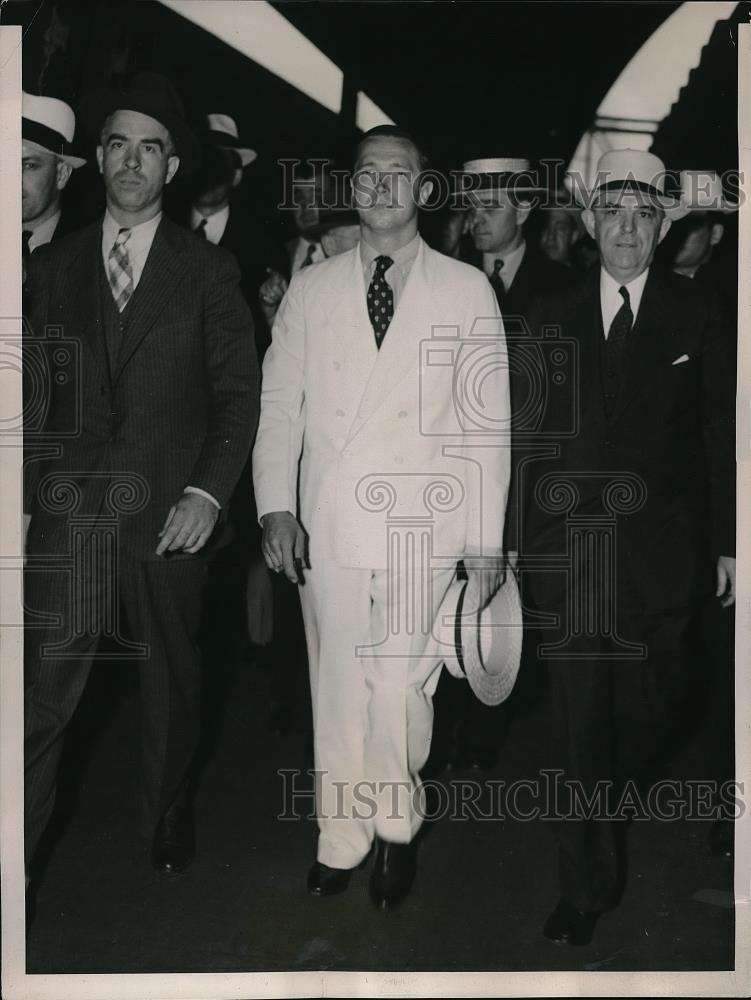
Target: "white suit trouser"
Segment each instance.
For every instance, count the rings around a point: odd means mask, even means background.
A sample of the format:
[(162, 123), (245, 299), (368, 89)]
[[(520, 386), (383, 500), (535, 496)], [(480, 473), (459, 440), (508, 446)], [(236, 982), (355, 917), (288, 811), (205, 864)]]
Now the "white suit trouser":
[(431, 634), (437, 612), (454, 575), (454, 569), (441, 569), (422, 578), (419, 572), (409, 575), (342, 567), (331, 560), (318, 558), (300, 590), (309, 657), (313, 711), (317, 816), (319, 828), (318, 861), (334, 868), (353, 868), (365, 857), (375, 836), (400, 844), (412, 841), (424, 817), (419, 791), (419, 774), (429, 755), (433, 721), (432, 699), (443, 663)]

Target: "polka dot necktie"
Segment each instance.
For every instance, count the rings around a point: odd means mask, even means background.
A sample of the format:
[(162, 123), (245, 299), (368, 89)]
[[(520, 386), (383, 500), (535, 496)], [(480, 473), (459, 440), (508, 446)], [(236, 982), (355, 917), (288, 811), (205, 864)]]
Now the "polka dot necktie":
[(203, 239), (207, 241), (206, 229), (208, 220), (204, 216), (193, 230), (194, 234)]
[(382, 255), (375, 258), (375, 267), (372, 279), (368, 289), (367, 298), (367, 304), (368, 312), (373, 329), (377, 348), (380, 348), (394, 313), (394, 301), (393, 290), (386, 280), (385, 273), (393, 264), (392, 258)]

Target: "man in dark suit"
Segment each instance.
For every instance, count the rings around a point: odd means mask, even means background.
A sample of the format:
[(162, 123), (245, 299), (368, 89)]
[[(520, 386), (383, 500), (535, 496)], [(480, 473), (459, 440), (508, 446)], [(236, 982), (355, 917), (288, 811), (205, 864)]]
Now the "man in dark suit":
[[(599, 248), (601, 265), (577, 287), (549, 296), (532, 317), (532, 339), (540, 352), (553, 327), (561, 332), (539, 369), (541, 397), (534, 437), (541, 447), (540, 456), (523, 470), (523, 557), (536, 606), (549, 617), (550, 627), (537, 652), (549, 665), (551, 767), (561, 772), (555, 811), (562, 897), (543, 929), (546, 938), (578, 946), (590, 940), (598, 915), (617, 904), (623, 885), (618, 819), (624, 814), (618, 804), (624, 787), (638, 788), (664, 757), (685, 703), (687, 636), (698, 601), (711, 592), (727, 607), (735, 598), (734, 521), (733, 377), (727, 339), (714, 303), (686, 279), (650, 267), (658, 244), (685, 208), (665, 195), (663, 162), (649, 153), (618, 149), (601, 157), (596, 187), (582, 220)], [(567, 375), (564, 355), (575, 360)]]
[(266, 323), (259, 305), (259, 288), (266, 279), (268, 268), (284, 267), (285, 257), (284, 250), (260, 219), (251, 218), (236, 195), (243, 178), (244, 172), (257, 158), (257, 153), (242, 142), (234, 119), (224, 114), (208, 114), (203, 146), (203, 161), (200, 169), (192, 180), (192, 204), (190, 212), (189, 228), (210, 242), (228, 250), (235, 256), (241, 271), (241, 290), (253, 314), (259, 359), (263, 356), (270, 340), (270, 326)]
[[(39, 402), (40, 426), (27, 429), (26, 480), (27, 541), (26, 736), (25, 810), (27, 863), (31, 863), (52, 811), (63, 735), (83, 692), (100, 639), (107, 637), (117, 659), (131, 658), (140, 665), (144, 825), (156, 870), (175, 874), (188, 867), (194, 852), (191, 806), (191, 766), (198, 735), (202, 674), (196, 644), (206, 569), (204, 556), (251, 447), (257, 419), (259, 385), (250, 314), (238, 289), (239, 275), (234, 259), (161, 217), (162, 192), (181, 164), (189, 170), (199, 151), (185, 121), (179, 98), (164, 77), (143, 72), (122, 92), (96, 94), (89, 107), (92, 126), (101, 128), (97, 159), (105, 183), (107, 208), (104, 219), (33, 255), (29, 269), (30, 329), (26, 350), (30, 405)], [(42, 350), (50, 324), (63, 332), (65, 349)], [(41, 357), (48, 359), (46, 380), (38, 377)]]
[(74, 170), (84, 165), (87, 160), (74, 155), (72, 146), (75, 130), (75, 116), (73, 110), (64, 102), (55, 98), (32, 95), (24, 92), (22, 96), (22, 246), (25, 257), (39, 247), (63, 236), (69, 231), (61, 206), (61, 196)]
[(532, 210), (534, 197), (542, 192), (530, 182), (530, 163), (526, 159), (492, 158), (469, 161), (462, 168), (462, 183), (470, 192), (469, 229), (476, 249), (482, 256), (482, 266), (495, 292), (504, 317), (526, 317), (531, 306), (542, 293), (566, 286), (570, 281), (570, 275), (564, 266), (548, 259), (537, 247), (525, 240), (524, 228)]
[[(482, 267), (495, 293), (507, 332), (512, 394), (512, 416), (519, 407), (514, 397), (517, 340), (526, 336), (526, 324), (532, 307), (544, 293), (567, 286), (573, 280), (570, 269), (547, 258), (534, 243), (525, 241), (525, 229), (535, 199), (544, 193), (533, 181), (528, 160), (520, 158), (489, 158), (465, 162), (460, 177), (461, 202), (468, 207), (468, 228)], [(466, 685), (444, 673), (439, 686), (436, 746), (448, 741), (448, 756), (453, 768), (491, 770), (495, 765), (512, 720), (515, 700), (538, 698), (539, 677), (527, 645), (514, 699), (491, 707), (476, 699)], [(523, 457), (514, 438), (512, 442), (513, 459), (509, 504), (507, 510), (505, 548), (513, 566), (518, 551), (517, 484), (516, 468)], [(453, 738), (446, 729), (455, 729)], [(519, 395), (527, 396), (526, 388)]]

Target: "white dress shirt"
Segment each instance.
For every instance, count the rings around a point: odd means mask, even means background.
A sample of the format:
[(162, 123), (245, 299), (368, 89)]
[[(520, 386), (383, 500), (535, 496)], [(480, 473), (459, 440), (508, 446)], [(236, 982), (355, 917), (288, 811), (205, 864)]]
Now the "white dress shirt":
[(385, 279), (392, 289), (394, 296), (394, 307), (395, 309), (402, 294), (419, 249), (420, 237), (418, 233), (409, 243), (395, 251), (385, 254), (371, 247), (368, 243), (361, 239), (359, 246), (361, 259), (364, 270), (365, 288), (369, 288), (375, 268), (375, 261), (377, 257), (383, 255), (391, 257), (394, 263), (387, 270), (384, 275)]
[(526, 248), (526, 244), (523, 240), (518, 247), (507, 253), (483, 253), (483, 269), (489, 278), (493, 273), (496, 260), (503, 260), (503, 266), (499, 273), (507, 292), (510, 288), (522, 261)]
[(230, 209), (228, 204), (212, 215), (205, 215), (195, 208), (191, 209), (191, 230), (195, 230), (205, 218), (206, 224), (204, 230), (206, 239), (216, 246), (220, 241), (225, 231), (229, 218)]
[[(124, 228), (129, 228), (131, 234), (125, 246), (130, 261), (134, 290), (139, 282), (159, 224), (162, 216), (161, 212), (146, 222), (130, 227), (121, 226), (107, 210), (103, 222), (102, 253), (105, 273), (108, 273), (108, 258), (120, 230)], [(199, 488), (186, 486), (183, 492), (198, 494), (209, 500), (220, 510), (221, 506), (211, 494)]]
[[(28, 243), (29, 251), (32, 252), (37, 248), (47, 244), (51, 241), (58, 224), (61, 217), (61, 211), (59, 211), (36, 227), (33, 231)], [(27, 227), (22, 226), (22, 230)]]
[[(616, 281), (605, 269), (601, 267), (600, 288), (600, 296), (604, 334), (606, 339), (615, 316), (623, 304), (624, 300), (619, 291), (623, 284)], [(644, 272), (624, 286), (628, 289), (631, 309), (635, 323), (649, 271), (648, 267)]]

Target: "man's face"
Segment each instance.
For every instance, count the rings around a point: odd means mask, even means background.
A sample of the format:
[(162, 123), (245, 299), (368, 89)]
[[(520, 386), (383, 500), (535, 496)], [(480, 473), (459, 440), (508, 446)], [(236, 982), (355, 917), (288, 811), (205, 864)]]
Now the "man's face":
[(316, 173), (315, 177), (309, 178), (307, 182), (300, 183), (295, 187), (293, 195), (295, 204), (293, 215), (296, 228), (301, 236), (312, 238), (317, 235), (319, 216), (319, 210), (324, 201), (324, 195), (330, 195), (330, 184), (321, 177), (320, 173)]
[(577, 232), (576, 222), (569, 211), (562, 209), (551, 209), (546, 211), (545, 218), (545, 224), (540, 237), (540, 246), (547, 257), (557, 263), (566, 264), (570, 263), (572, 248), (576, 240)]
[(469, 209), (469, 227), (476, 250), (485, 253), (501, 253), (518, 244), (521, 236), (521, 229), (529, 214), (530, 209), (527, 205), (515, 206), (506, 191), (497, 192), (477, 192), (473, 194), (473, 199), (480, 202)]
[(209, 210), (221, 207), (228, 201), (232, 190), (242, 179), (242, 169), (237, 167), (226, 150), (213, 147), (206, 150), (199, 172), (192, 178), (193, 204), (198, 208)]
[(697, 269), (711, 257), (713, 247), (722, 239), (724, 228), (721, 224), (714, 223), (710, 217), (703, 213), (696, 213), (681, 220), (671, 235), (671, 241), (675, 236), (677, 249), (671, 266), (689, 269)]
[(65, 187), (71, 172), (71, 167), (52, 154), (41, 152), (33, 145), (22, 142), (22, 221), (26, 224), (41, 221), (54, 215), (58, 209), (60, 191)]
[(617, 281), (628, 282), (639, 276), (652, 262), (657, 246), (667, 233), (670, 223), (662, 210), (656, 207), (641, 193), (620, 193), (608, 196), (603, 204), (582, 213), (582, 218), (589, 234), (597, 244), (603, 266)]
[(108, 120), (101, 144), (97, 149), (97, 160), (103, 177), (109, 204), (125, 215), (133, 218), (134, 224), (152, 217), (161, 205), (162, 192), (165, 184), (170, 182), (179, 165), (179, 158), (172, 152), (172, 140), (166, 128), (155, 119), (135, 111), (118, 110)]
[(360, 148), (353, 178), (353, 199), (362, 223), (372, 229), (385, 232), (400, 229), (416, 220), (418, 209), (428, 198), (432, 189), (429, 181), (418, 190), (415, 182), (420, 172), (418, 154), (411, 142), (397, 137), (387, 136), (377, 136), (365, 141)]

